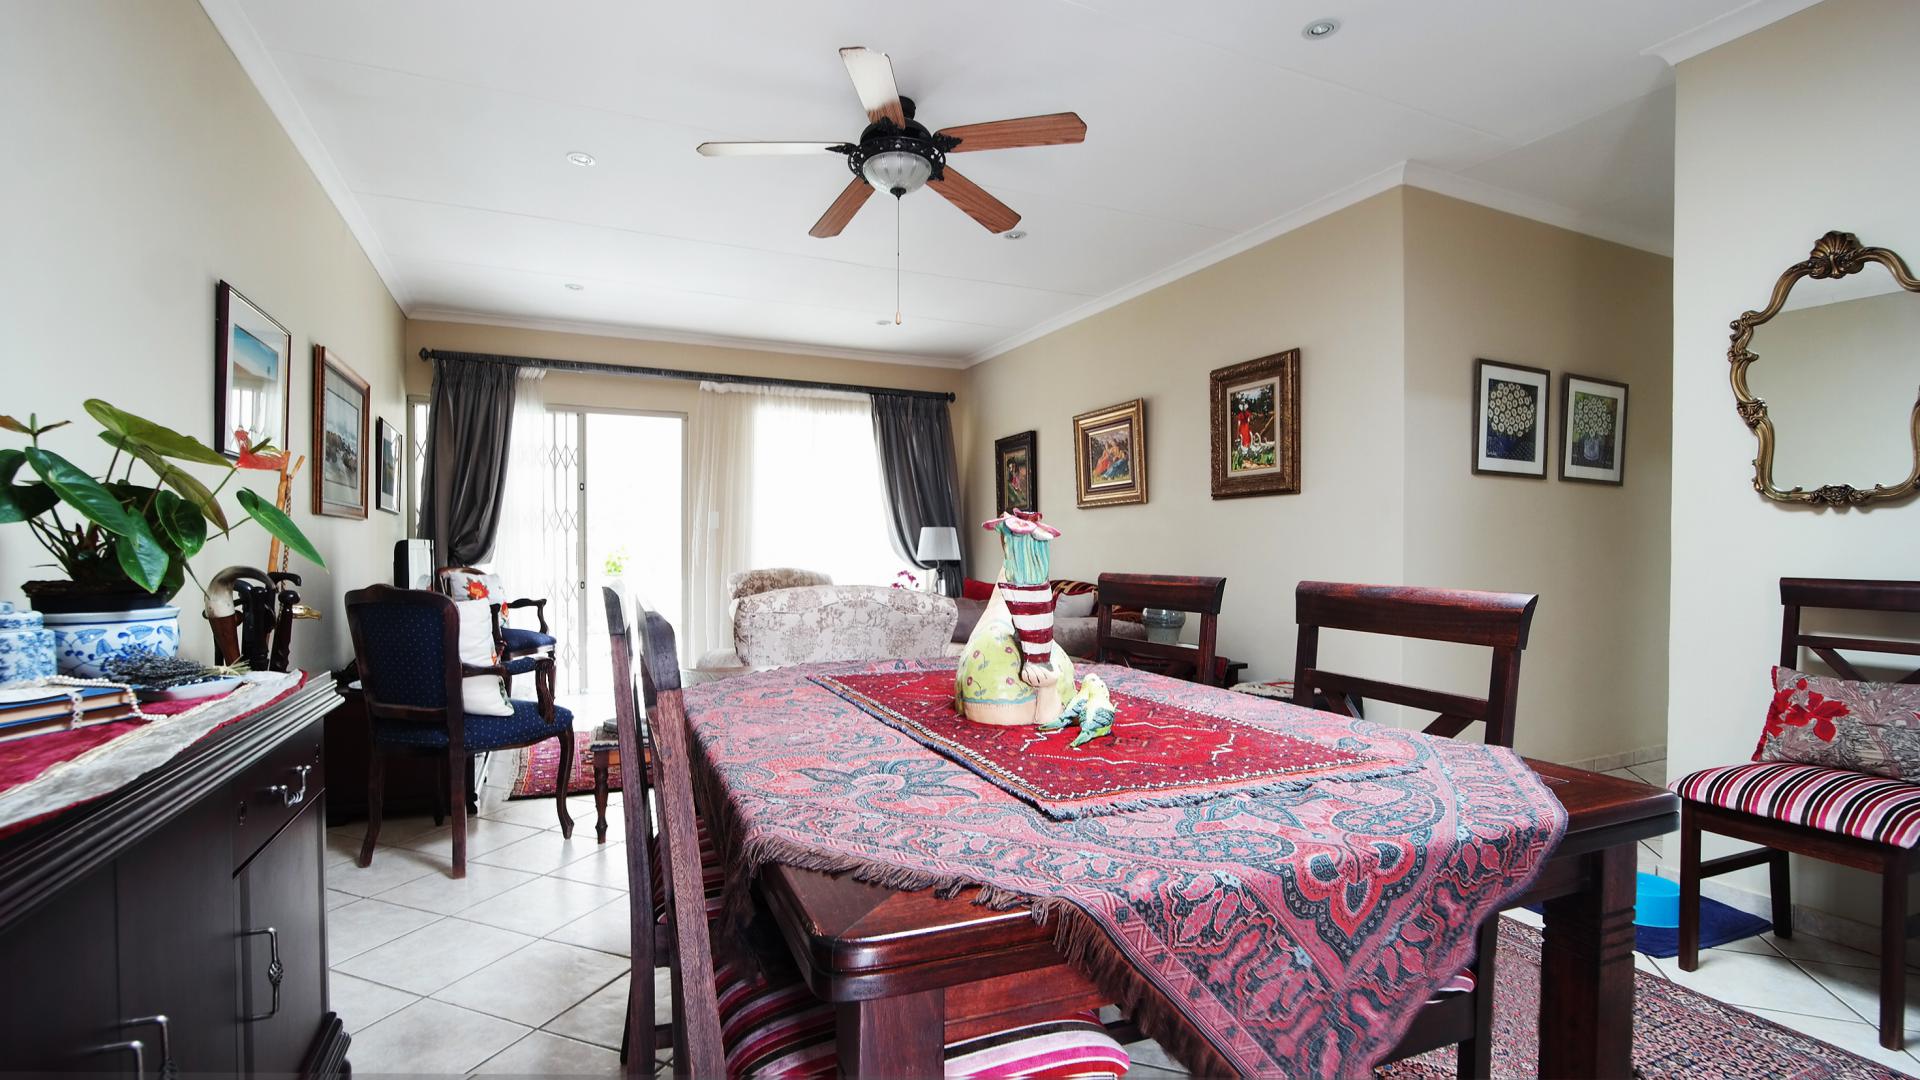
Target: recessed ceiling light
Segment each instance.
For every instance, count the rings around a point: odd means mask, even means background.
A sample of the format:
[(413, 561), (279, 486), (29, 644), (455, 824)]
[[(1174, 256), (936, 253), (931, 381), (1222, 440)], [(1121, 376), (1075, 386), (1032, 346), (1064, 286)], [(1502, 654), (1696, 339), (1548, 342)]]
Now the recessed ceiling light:
[(580, 291), (584, 290), (584, 285), (576, 282), (568, 282), (563, 284), (566, 289), (574, 291)]
[(1331, 36), (1341, 28), (1341, 22), (1337, 19), (1331, 18), (1315, 19), (1302, 29), (1302, 36), (1309, 40), (1319, 40)]
[(566, 159), (571, 163), (577, 166), (585, 167), (594, 165), (596, 161), (593, 155), (582, 151), (573, 151), (566, 154)]
[(1012, 240), (1020, 240), (1027, 236), (1027, 231), (1019, 229), (1012, 229), (1002, 234), (1005, 239)]
[(894, 325), (894, 320), (890, 318), (882, 318), (874, 320), (875, 325), (884, 326)]

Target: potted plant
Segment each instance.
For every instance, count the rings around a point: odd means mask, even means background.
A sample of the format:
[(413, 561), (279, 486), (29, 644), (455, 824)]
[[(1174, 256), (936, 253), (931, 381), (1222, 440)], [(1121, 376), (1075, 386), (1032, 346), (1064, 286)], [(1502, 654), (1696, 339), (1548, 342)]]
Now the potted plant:
[[(279, 469), (280, 461), (265, 448), (244, 449), (238, 464), (191, 437), (91, 398), (84, 408), (102, 428), (98, 436), (113, 448), (112, 459), (98, 479), (42, 443), (42, 436), (68, 424), (67, 420), (44, 425), (0, 415), (0, 427), (27, 437), (27, 448), (0, 448), (0, 524), (23, 523), (52, 557), (66, 578), (25, 582), (22, 589), (53, 630), (62, 673), (98, 676), (100, 662), (120, 652), (145, 652), (169, 657), (177, 650), (178, 610), (166, 604), (193, 573), (189, 564), (215, 530), (222, 536), (251, 520), (296, 553), (322, 567), (324, 561), (292, 520), (272, 502), (243, 487), (233, 497), (247, 516), (231, 521), (218, 498), (240, 467)], [(213, 466), (224, 473), (211, 489), (182, 465)], [(152, 474), (151, 481), (134, 476), (139, 465)]]

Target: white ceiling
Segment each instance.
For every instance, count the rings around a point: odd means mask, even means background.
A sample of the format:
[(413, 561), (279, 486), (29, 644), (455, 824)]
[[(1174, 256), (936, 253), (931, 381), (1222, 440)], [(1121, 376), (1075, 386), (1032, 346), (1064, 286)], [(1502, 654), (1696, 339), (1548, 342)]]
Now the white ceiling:
[[(978, 360), (1399, 181), (1419, 184), (1658, 251), (1671, 235), (1672, 97), (1668, 62), (1644, 51), (1687, 33), (1724, 36), (1760, 8), (1801, 7), (1811, 0), (1455, 0), (1447, 3), (1376, 0), (981, 0), (959, 7), (859, 0), (832, 3), (464, 0), (201, 0), (336, 201), (408, 315), (529, 323), (675, 340), (746, 340), (837, 354), (958, 364)], [(876, 196), (838, 239), (814, 240), (806, 231), (849, 179), (841, 157), (705, 159), (692, 148), (706, 139), (854, 140), (864, 120), (836, 50), (854, 43), (886, 51), (929, 128), (1074, 109), (1090, 128), (1084, 145), (955, 155), (965, 174), (1023, 214), (1023, 241), (993, 236), (928, 190), (900, 203), (905, 325), (894, 327), (894, 208)], [(1328, 14), (1345, 22), (1335, 37), (1309, 43), (1300, 27)], [(565, 160), (576, 149), (599, 159), (588, 169)]]

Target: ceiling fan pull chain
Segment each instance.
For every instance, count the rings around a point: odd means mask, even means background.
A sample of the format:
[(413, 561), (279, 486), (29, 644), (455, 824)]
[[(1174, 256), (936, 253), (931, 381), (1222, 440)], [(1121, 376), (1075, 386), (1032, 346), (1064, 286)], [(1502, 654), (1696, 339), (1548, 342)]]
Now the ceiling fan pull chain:
[(901, 273), (900, 269), (901, 249), (901, 198), (896, 194), (896, 305), (895, 322), (896, 326), (902, 325), (901, 302)]

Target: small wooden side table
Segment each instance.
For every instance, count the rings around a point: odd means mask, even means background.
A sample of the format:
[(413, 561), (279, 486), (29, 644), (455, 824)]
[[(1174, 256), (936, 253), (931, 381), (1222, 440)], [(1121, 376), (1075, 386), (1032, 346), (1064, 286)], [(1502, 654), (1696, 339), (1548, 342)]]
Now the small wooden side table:
[(608, 828), (606, 812), (609, 794), (609, 777), (612, 772), (620, 767), (620, 749), (617, 741), (602, 741), (598, 737), (590, 745), (594, 775), (594, 795), (596, 810), (596, 827), (597, 843), (605, 844)]

